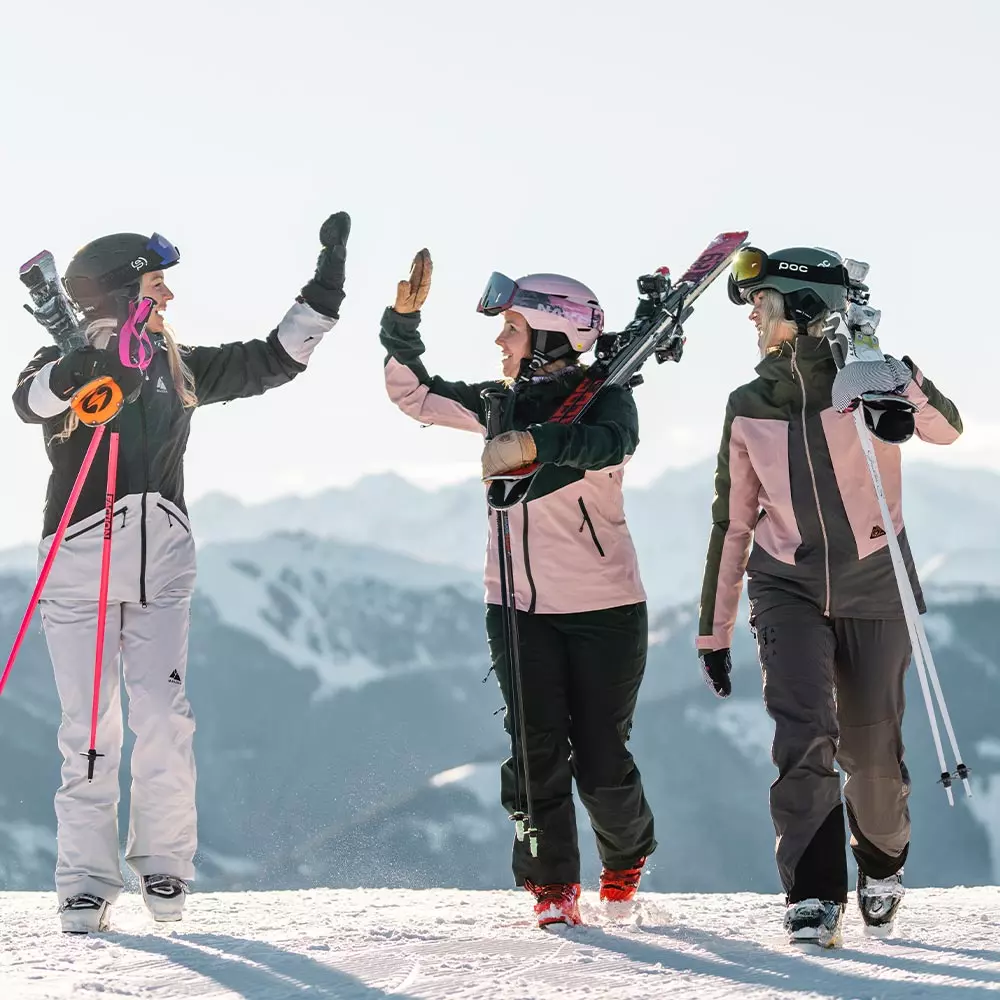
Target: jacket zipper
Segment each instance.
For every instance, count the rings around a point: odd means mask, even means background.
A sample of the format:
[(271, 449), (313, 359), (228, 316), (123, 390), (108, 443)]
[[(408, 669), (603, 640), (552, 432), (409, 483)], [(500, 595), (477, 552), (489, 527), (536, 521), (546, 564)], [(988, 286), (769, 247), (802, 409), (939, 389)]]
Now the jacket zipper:
[(830, 613), (831, 588), (830, 571), (829, 543), (820, 501), (817, 482), (807, 433), (806, 414), (806, 407), (807, 397), (804, 379), (799, 371), (796, 360), (797, 344), (794, 344), (791, 359), (792, 374), (799, 379), (802, 395), (802, 431), (805, 450), (824, 547), (825, 595), (824, 616), (829, 617)]
[(144, 474), (143, 492), (141, 499), (140, 528), (140, 604), (144, 609), (148, 606), (146, 590), (147, 537), (146, 532), (147, 500), (149, 471), (148, 466), (148, 447), (145, 405), (140, 393), (138, 400), (141, 428), (143, 470)]
[[(81, 536), (99, 527), (103, 527), (104, 522), (103, 517), (101, 520), (90, 526), (68, 535), (64, 536), (63, 541), (64, 543)], [(116, 518), (120, 515), (122, 519), (121, 529), (125, 528), (126, 518), (128, 509), (127, 505), (116, 511), (112, 517)]]
[(593, 524), (582, 497), (578, 497), (578, 502), (582, 513), (583, 519), (579, 529), (580, 534), (583, 532), (584, 526), (588, 527), (594, 544), (600, 556), (604, 559), (605, 553), (599, 541)]
[(178, 523), (186, 532), (190, 533), (190, 529), (178, 516), (174, 514), (163, 504), (158, 502), (156, 506), (167, 514), (169, 527), (172, 527), (174, 522)]
[(523, 526), (522, 535), (523, 557), (524, 565), (526, 576), (529, 586), (531, 597), (529, 606), (527, 613), (531, 614), (535, 613), (537, 592), (531, 571), (528, 542), (529, 530), (529, 519), (528, 512), (529, 508), (527, 504), (521, 504), (521, 508), (523, 512)]

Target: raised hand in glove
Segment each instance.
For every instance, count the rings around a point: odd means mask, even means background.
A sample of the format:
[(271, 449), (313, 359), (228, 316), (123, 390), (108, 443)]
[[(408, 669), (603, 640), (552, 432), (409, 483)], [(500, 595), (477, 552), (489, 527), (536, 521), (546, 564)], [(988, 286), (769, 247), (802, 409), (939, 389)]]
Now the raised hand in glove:
[(351, 228), (350, 216), (345, 212), (339, 212), (329, 216), (320, 229), (320, 241), (323, 248), (318, 258), (314, 277), (301, 289), (301, 299), (318, 312), (332, 319), (339, 319), (339, 309), (345, 297), (344, 287), (345, 277), (346, 244)]
[(395, 302), (393, 307), (394, 311), (400, 314), (413, 313), (419, 311), (429, 295), (433, 267), (430, 252), (427, 248), (419, 250), (412, 263), (410, 277), (398, 283)]
[(99, 349), (91, 345), (75, 349), (63, 356), (54, 364), (49, 377), (49, 389), (65, 402), (71, 400), (80, 389), (99, 378), (109, 376), (118, 384), (126, 401), (132, 403), (141, 390), (143, 375), (138, 369), (122, 365), (118, 355), (117, 339), (113, 338), (107, 349)]
[(701, 652), (700, 656), (704, 676), (706, 681), (718, 697), (723, 698), (728, 697), (732, 690), (730, 677), (732, 666), (730, 649), (726, 648), (718, 650)]
[(508, 431), (493, 438), (486, 443), (482, 456), (482, 477), (484, 481), (491, 479), (495, 475), (520, 468), (533, 462), (538, 454), (534, 439), (529, 431)]

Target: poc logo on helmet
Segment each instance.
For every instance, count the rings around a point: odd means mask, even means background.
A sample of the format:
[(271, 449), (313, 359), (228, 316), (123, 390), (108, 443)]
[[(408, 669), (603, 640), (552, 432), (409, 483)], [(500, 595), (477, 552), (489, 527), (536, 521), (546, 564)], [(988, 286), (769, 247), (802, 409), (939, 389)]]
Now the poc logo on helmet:
[(778, 271), (787, 270), (802, 273), (808, 273), (808, 266), (802, 265), (782, 261), (778, 263)]
[(148, 265), (147, 259), (143, 257), (139, 257), (130, 262), (130, 266), (137, 271), (140, 271)]

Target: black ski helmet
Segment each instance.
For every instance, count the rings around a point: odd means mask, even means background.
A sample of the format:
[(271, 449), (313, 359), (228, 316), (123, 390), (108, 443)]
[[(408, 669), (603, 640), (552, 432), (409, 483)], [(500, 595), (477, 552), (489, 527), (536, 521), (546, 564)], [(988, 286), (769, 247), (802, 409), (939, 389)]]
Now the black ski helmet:
[(729, 298), (736, 304), (744, 304), (752, 294), (763, 289), (773, 289), (783, 296), (786, 318), (803, 327), (816, 320), (826, 311), (840, 311), (845, 308), (849, 278), (840, 255), (832, 251), (816, 247), (793, 247), (767, 254), (753, 247), (744, 247), (734, 260), (728, 284)]
[(156, 233), (149, 237), (134, 233), (118, 233), (99, 238), (87, 244), (76, 253), (68, 265), (64, 278), (65, 289), (81, 309), (88, 320), (107, 318), (120, 318), (124, 304), (137, 296), (141, 274), (171, 267), (180, 260), (179, 252), (168, 240)]

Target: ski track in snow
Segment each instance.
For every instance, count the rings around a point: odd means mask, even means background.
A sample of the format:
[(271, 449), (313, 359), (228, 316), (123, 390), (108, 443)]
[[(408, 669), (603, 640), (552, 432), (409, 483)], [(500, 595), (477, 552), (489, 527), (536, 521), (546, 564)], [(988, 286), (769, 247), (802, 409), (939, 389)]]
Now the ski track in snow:
[(396, 890), (331, 890), (192, 894), (183, 923), (154, 926), (136, 895), (123, 895), (112, 912), (114, 932), (83, 938), (59, 933), (53, 893), (0, 892), (0, 996), (5, 1000), (174, 998), (277, 1000), (324, 997), (357, 1000), (391, 996), (407, 1000), (527, 1000), (617, 998), (796, 998), (859, 997), (883, 1000), (1000, 1000), (1000, 887), (909, 890), (892, 940), (865, 938), (855, 905), (848, 905), (842, 948), (830, 951), (787, 945), (781, 932), (782, 902), (778, 896), (644, 894), (635, 906), (613, 914), (598, 904), (595, 892), (583, 893), (584, 927), (541, 932), (533, 923), (529, 896), (522, 891)]

